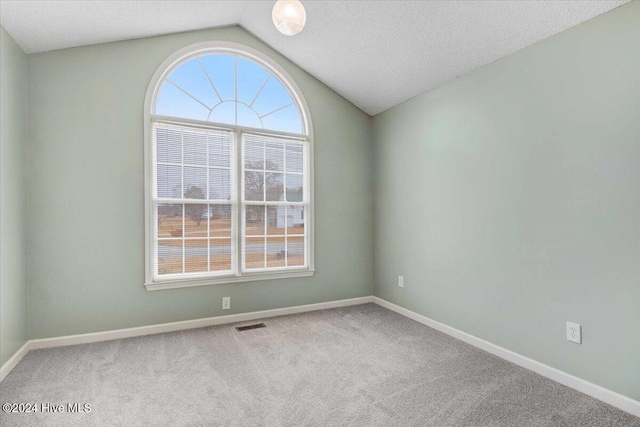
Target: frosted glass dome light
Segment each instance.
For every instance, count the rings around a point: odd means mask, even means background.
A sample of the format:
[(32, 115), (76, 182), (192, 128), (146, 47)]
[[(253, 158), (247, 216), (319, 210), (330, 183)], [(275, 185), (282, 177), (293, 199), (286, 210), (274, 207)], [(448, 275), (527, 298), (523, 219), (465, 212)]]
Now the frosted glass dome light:
[(299, 0), (278, 0), (275, 4), (272, 10), (272, 19), (275, 26), (281, 33), (288, 36), (292, 36), (298, 34), (304, 27), (306, 23), (306, 12), (304, 7)]

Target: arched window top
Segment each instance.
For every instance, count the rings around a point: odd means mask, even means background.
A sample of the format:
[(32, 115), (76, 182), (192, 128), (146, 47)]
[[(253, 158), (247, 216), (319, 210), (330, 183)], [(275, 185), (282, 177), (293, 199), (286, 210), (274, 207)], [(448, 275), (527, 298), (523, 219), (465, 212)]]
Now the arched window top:
[(277, 65), (246, 48), (231, 44), (201, 48), (193, 48), (185, 55), (176, 54), (179, 58), (166, 66), (156, 85), (151, 110), (153, 115), (274, 131), (308, 135), (309, 131), (301, 98), (296, 92), (295, 85), (284, 77), (282, 70), (277, 69)]

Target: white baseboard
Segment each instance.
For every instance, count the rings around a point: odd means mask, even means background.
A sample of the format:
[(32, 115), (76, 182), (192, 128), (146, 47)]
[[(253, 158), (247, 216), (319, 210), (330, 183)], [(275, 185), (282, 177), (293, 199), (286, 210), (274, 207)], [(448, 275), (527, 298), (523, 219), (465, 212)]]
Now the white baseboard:
[(26, 354), (31, 350), (90, 343), (162, 333), (192, 329), (224, 324), (235, 323), (312, 311), (349, 306), (374, 302), (372, 296), (348, 299), (312, 304), (237, 314), (168, 323), (100, 332), (41, 339), (36, 339), (26, 342), (0, 369), (0, 380), (1, 382)]
[(27, 341), (19, 348), (7, 362), (0, 367), (0, 383), (22, 359), (29, 351), (29, 341)]
[(27, 341), (0, 369), (0, 381), (2, 381), (30, 350), (89, 343), (163, 333), (267, 318), (299, 313), (368, 303), (372, 302), (497, 356), (574, 389), (593, 397), (634, 415), (640, 416), (640, 402), (574, 376), (486, 341), (374, 296), (363, 297), (275, 309), (169, 323), (100, 332), (33, 340)]
[(557, 369), (481, 339), (392, 303), (377, 297), (373, 297), (373, 302), (381, 306), (453, 337), (506, 360), (536, 373), (609, 404), (624, 411), (640, 417), (640, 402)]

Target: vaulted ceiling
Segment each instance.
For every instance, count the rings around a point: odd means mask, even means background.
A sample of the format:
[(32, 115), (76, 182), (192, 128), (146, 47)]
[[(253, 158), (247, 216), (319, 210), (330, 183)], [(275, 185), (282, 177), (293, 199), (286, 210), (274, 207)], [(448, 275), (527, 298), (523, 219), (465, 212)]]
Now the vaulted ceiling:
[(369, 114), (373, 115), (538, 41), (585, 21), (625, 3), (630, 0), (602, 1), (340, 1), (302, 0), (307, 12), (307, 26), (298, 36), (290, 37), (280, 34), (271, 23), (271, 9), (275, 1), (31, 1), (1, 0), (0, 5), (0, 22), (26, 53), (30, 53), (221, 26), (238, 24), (264, 41)]

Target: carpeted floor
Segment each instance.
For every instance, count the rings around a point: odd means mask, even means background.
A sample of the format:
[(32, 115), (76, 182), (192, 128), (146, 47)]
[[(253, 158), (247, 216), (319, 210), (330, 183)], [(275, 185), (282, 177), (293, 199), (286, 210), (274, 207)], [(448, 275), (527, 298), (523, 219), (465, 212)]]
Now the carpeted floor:
[(0, 385), (0, 402), (29, 402), (57, 404), (78, 403), (92, 405), (89, 413), (46, 413), (0, 414), (0, 423), (3, 427), (41, 425), (80, 426), (219, 426), (640, 426), (640, 419), (373, 304), (266, 319), (267, 328), (237, 332), (233, 325), (228, 325), (99, 343), (31, 351)]

